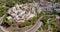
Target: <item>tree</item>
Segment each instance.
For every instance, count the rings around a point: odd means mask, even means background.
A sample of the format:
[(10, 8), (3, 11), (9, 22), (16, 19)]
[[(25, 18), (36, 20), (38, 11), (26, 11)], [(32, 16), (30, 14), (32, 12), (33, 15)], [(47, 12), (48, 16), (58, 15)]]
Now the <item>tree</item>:
[(4, 14), (8, 12), (8, 8), (4, 7), (0, 7), (0, 17), (4, 15)]
[(57, 14), (60, 16), (60, 13)]
[(5, 17), (3, 20), (3, 22), (9, 25), (9, 26), (13, 24), (13, 19), (9, 20)]
[(11, 0), (7, 0), (6, 6), (8, 7), (12, 7), (16, 4), (15, 1)]
[[(60, 2), (60, 0), (53, 0), (54, 3)], [(46, 1), (52, 2), (52, 0), (48, 0)]]

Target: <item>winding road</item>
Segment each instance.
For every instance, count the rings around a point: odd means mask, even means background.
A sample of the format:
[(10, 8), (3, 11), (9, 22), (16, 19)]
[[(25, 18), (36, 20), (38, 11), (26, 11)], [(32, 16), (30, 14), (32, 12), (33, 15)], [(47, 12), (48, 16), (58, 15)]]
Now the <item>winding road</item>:
[(1, 29), (0, 27), (0, 32), (3, 32)]
[(38, 20), (36, 24), (30, 29), (24, 32), (35, 32), (39, 29), (37, 28), (40, 28), (43, 23), (41, 23), (43, 22), (39, 20), (42, 19), (43, 16), (41, 16)]
[(5, 32), (2, 30), (4, 30), (1, 26), (2, 21), (3, 23), (3, 19), (6, 15), (5, 13), (0, 19), (0, 32)]

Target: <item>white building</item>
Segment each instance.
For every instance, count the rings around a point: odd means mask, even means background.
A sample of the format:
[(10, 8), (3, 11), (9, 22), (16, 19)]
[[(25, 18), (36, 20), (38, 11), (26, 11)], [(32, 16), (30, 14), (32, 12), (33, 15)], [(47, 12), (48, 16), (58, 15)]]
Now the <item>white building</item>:
[(56, 15), (56, 19), (60, 19), (60, 16)]
[(28, 20), (36, 15), (33, 14), (29, 14), (31, 15), (28, 15), (26, 20)]
[(42, 10), (42, 8), (38, 8), (37, 12), (40, 13)]
[(16, 9), (16, 10), (20, 10), (19, 5), (17, 4), (15, 5)]
[(24, 19), (20, 17), (17, 15), (16, 18), (16, 22), (19, 23), (20, 22), (24, 22)]
[(10, 16), (7, 17), (8, 21), (9, 20), (13, 18)]
[(20, 13), (19, 11), (19, 16), (21, 16), (25, 14), (25, 11), (21, 11)]

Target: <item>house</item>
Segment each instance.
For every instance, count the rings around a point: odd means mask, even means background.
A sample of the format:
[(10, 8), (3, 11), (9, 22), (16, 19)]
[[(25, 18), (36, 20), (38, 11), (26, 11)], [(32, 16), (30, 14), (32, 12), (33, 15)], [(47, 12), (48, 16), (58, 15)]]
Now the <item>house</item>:
[(56, 2), (55, 7), (54, 9), (58, 12), (60, 12), (60, 4), (57, 4)]
[(20, 4), (22, 5), (19, 5), (19, 7), (23, 7), (24, 4)]
[(25, 11), (21, 11), (20, 13), (19, 11), (19, 16), (21, 16), (25, 14)]
[(60, 16), (56, 16), (56, 18), (55, 22), (59, 25), (60, 25)]
[(16, 10), (20, 10), (19, 5), (17, 4), (15, 5), (16, 9)]
[(10, 16), (7, 17), (8, 21), (9, 20), (13, 18)]
[(12, 7), (12, 11), (16, 11), (16, 7)]
[(60, 16), (56, 15), (56, 19), (60, 19)]
[(37, 12), (40, 13), (42, 10), (42, 8), (38, 8)]
[(21, 18), (20, 17), (17, 21), (17, 23), (25, 22), (25, 20)]
[(33, 17), (35, 16), (35, 14), (31, 14), (30, 11), (27, 15), (26, 13), (26, 20), (28, 20)]
[(59, 13), (60, 13), (60, 9), (54, 9)]
[(30, 16), (28, 16), (27, 20), (35, 16), (34, 14), (30, 14)]
[(16, 21), (17, 23), (20, 22), (24, 22), (24, 19), (21, 17), (17, 15), (16, 17)]
[(27, 6), (22, 7), (26, 10), (30, 7)]

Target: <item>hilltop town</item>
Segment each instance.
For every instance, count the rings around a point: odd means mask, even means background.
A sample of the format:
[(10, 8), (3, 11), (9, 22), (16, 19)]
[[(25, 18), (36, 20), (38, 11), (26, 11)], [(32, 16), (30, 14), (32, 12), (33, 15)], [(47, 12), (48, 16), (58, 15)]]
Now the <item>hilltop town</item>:
[[(5, 2), (6, 0), (1, 2), (3, 2), (3, 4), (1, 3), (1, 6), (2, 8), (0, 9), (0, 25), (2, 27), (1, 30), (6, 32), (8, 31), (8, 32), (60, 32), (60, 3), (59, 3), (59, 0), (30, 0), (30, 1), (29, 0), (23, 0), (23, 1), (20, 1), (20, 0), (19, 1), (14, 1), (14, 2), (9, 3), (10, 0), (9, 1), (7, 1), (7, 5), (6, 2)], [(10, 1), (13, 1), (13, 0)], [(11, 3), (13, 3), (11, 4)], [(6, 7), (6, 6), (8, 6)], [(20, 1), (20, 2), (19, 1)], [(25, 2), (24, 1), (25, 1)], [(26, 1), (27, 1), (27, 2)], [(4, 2), (5, 2), (5, 3)], [(16, 2), (16, 3), (15, 3)]]

